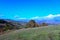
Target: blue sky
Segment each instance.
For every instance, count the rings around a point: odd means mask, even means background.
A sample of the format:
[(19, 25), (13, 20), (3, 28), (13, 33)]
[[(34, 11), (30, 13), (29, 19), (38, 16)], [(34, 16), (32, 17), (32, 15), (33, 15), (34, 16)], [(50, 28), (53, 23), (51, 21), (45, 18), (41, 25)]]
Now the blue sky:
[(55, 15), (60, 14), (60, 0), (0, 0), (0, 18), (11, 19), (24, 18), (28, 18), (37, 17), (41, 17), (51, 15)]

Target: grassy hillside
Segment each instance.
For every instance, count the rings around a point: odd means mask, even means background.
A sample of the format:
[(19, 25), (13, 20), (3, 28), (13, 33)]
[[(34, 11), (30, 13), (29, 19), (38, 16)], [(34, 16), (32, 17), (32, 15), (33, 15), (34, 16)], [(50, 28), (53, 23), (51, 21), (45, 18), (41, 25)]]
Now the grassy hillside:
[(3, 35), (0, 35), (0, 40), (60, 40), (60, 26), (49, 26), (47, 27), (40, 27), (32, 28), (22, 29), (14, 31), (11, 32)]

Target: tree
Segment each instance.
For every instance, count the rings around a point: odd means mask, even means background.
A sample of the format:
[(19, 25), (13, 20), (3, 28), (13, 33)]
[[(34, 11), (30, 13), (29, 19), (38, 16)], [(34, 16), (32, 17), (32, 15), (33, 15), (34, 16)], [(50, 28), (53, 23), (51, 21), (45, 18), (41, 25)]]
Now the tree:
[(39, 25), (34, 21), (36, 20), (31, 20), (27, 23), (27, 27), (39, 27)]
[(48, 26), (48, 24), (44, 23), (42, 23), (42, 26)]

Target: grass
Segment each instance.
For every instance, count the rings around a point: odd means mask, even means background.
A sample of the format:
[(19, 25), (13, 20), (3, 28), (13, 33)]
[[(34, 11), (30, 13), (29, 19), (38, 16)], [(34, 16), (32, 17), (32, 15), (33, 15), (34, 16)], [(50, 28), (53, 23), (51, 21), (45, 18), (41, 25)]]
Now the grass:
[(0, 35), (0, 40), (60, 40), (60, 26), (49, 26), (47, 27), (40, 27), (32, 28), (22, 29), (10, 32), (6, 34), (2, 35)]

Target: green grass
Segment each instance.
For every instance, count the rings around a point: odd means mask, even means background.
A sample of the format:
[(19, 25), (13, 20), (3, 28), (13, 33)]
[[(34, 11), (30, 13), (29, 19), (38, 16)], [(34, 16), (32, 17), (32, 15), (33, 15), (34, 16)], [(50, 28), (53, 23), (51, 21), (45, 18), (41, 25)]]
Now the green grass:
[(47, 27), (40, 27), (32, 28), (22, 29), (14, 31), (11, 32), (3, 35), (0, 35), (0, 40), (60, 40), (60, 26), (49, 26)]

